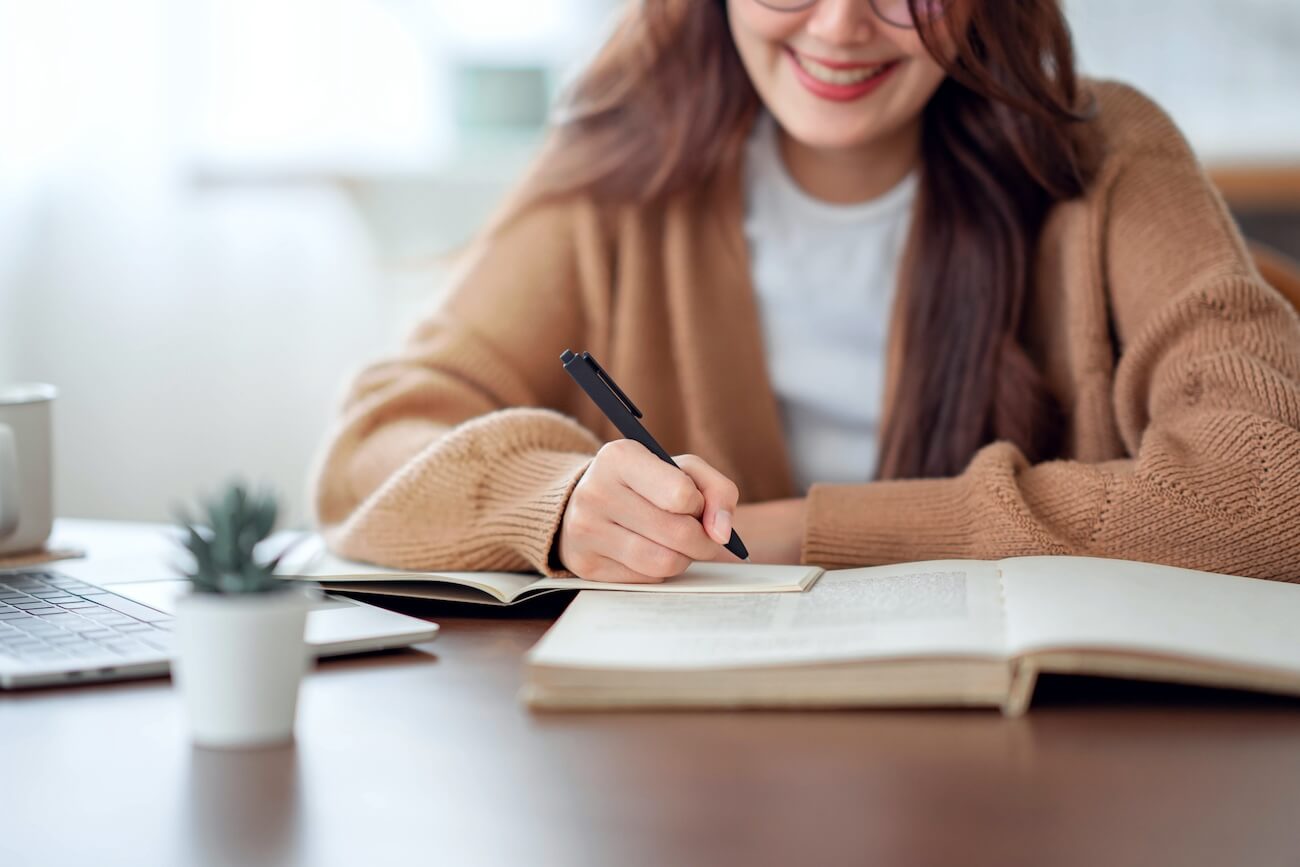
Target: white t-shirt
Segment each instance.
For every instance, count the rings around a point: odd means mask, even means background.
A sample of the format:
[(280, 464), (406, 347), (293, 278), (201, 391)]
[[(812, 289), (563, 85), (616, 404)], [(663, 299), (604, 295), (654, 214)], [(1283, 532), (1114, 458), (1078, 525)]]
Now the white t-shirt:
[(769, 375), (779, 404), (795, 480), (804, 493), (813, 482), (866, 482), (875, 475), (884, 385), (885, 350), (899, 264), (910, 222), (918, 181), (914, 172), (881, 197), (861, 204), (837, 205), (814, 199), (800, 189), (788, 173), (779, 150), (777, 123), (765, 112), (757, 119), (746, 149), (744, 229), (761, 321)]

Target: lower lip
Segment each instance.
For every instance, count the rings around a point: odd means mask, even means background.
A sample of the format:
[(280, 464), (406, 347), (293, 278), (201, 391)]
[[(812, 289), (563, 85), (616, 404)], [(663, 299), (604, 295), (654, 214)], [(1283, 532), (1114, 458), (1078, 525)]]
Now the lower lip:
[(788, 50), (790, 60), (796, 77), (804, 87), (817, 97), (833, 101), (842, 102), (860, 99), (873, 92), (889, 80), (900, 64), (900, 60), (890, 63), (885, 70), (873, 77), (858, 83), (845, 85), (827, 83), (816, 78), (801, 66), (793, 52)]

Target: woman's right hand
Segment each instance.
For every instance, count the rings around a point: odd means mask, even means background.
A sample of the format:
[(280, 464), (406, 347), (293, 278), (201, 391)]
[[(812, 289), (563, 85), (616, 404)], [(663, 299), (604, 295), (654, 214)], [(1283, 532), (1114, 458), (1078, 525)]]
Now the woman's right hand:
[(658, 583), (685, 570), (693, 561), (736, 560), (723, 546), (730, 538), (738, 497), (736, 484), (695, 455), (675, 456), (679, 469), (659, 459), (638, 442), (622, 439), (603, 445), (575, 488), (563, 514), (557, 545), (560, 562), (577, 576), (594, 581), (633, 583)]

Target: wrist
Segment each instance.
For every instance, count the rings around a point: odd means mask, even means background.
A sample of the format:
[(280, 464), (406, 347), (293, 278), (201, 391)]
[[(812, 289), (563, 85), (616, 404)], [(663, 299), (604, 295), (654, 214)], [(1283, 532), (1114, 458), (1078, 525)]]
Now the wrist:
[(790, 498), (786, 499), (739, 505), (736, 511), (735, 526), (751, 553), (750, 562), (792, 564), (799, 563), (803, 545), (806, 503), (805, 498)]

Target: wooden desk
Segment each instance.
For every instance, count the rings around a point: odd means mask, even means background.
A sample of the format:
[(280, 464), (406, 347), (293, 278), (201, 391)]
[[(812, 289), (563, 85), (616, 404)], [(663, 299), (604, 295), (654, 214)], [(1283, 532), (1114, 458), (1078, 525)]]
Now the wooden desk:
[(243, 753), (194, 750), (187, 744), (179, 704), (165, 679), (0, 696), (0, 864), (6, 865), (379, 865), (405, 863), (533, 865), (976, 864), (1296, 864), (1300, 851), (1300, 703), (1251, 696), (1087, 681), (1047, 681), (1044, 697), (1024, 719), (1008, 720), (988, 711), (946, 712), (530, 714), (516, 700), (521, 656), (551, 622), (542, 616), (452, 617), (442, 608), (442, 635), (416, 651), (323, 663), (305, 680), (296, 747)]
[(1293, 212), (1300, 208), (1300, 162), (1279, 163), (1256, 165), (1248, 164), (1213, 164), (1208, 167), (1209, 176), (1231, 207), (1239, 211), (1266, 211)]

